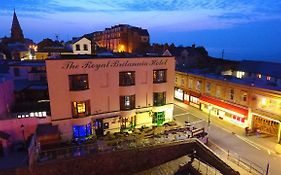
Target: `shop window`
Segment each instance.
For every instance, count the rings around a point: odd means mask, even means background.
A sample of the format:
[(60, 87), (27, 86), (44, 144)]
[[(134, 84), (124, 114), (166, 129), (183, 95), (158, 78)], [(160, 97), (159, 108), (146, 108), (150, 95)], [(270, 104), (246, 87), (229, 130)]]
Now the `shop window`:
[(76, 47), (76, 51), (80, 51), (80, 44), (76, 44), (75, 47)]
[(82, 117), (90, 115), (90, 101), (88, 100), (86, 101), (78, 101), (72, 102), (72, 113), (73, 117)]
[(92, 135), (92, 127), (90, 123), (86, 125), (74, 125), (73, 128), (73, 136), (75, 139), (84, 138), (89, 136)]
[(76, 75), (69, 75), (69, 82), (70, 90), (73, 91), (80, 90), (84, 90), (89, 88), (88, 79), (88, 75), (86, 74), (78, 74)]
[(128, 96), (120, 96), (120, 110), (128, 110), (135, 109), (135, 95), (132, 95)]
[(119, 85), (122, 86), (130, 86), (135, 85), (135, 72), (133, 71), (129, 71), (125, 72), (119, 72)]
[(190, 96), (190, 102), (197, 104), (199, 104), (199, 98), (192, 96)]
[(166, 73), (167, 75), (167, 70), (165, 69), (161, 70), (153, 70), (153, 83), (163, 83), (167, 82), (167, 77)]
[(166, 104), (166, 92), (157, 92), (153, 93), (153, 106), (161, 106)]

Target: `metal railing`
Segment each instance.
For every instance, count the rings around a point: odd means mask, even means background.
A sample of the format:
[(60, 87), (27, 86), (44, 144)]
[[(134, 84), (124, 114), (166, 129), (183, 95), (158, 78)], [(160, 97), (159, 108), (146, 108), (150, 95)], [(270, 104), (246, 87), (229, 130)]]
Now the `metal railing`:
[(241, 167), (247, 171), (252, 174), (259, 175), (264, 175), (266, 171), (265, 168), (264, 168), (253, 162), (237, 154), (231, 154), (228, 150), (227, 155), (227, 160), (228, 160), (236, 164)]

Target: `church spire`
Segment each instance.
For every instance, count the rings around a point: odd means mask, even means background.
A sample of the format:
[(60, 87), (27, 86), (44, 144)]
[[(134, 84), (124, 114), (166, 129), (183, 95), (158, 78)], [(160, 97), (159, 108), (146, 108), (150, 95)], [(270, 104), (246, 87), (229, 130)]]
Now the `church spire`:
[(11, 31), (11, 38), (13, 41), (17, 41), (24, 42), (24, 36), (19, 22), (16, 14), (15, 9), (14, 11), (12, 24)]

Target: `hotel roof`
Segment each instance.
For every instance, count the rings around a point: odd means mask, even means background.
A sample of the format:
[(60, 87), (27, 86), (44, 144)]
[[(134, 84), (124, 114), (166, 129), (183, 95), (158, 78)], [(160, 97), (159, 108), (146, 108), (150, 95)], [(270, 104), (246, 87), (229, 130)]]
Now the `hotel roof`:
[(118, 58), (122, 59), (131, 58), (164, 58), (170, 57), (171, 58), (175, 58), (172, 56), (167, 56), (159, 55), (155, 56), (143, 55), (138, 55), (127, 53), (112, 53), (114, 54), (110, 54), (102, 55), (103, 54), (95, 55), (72, 55), (74, 54), (68, 55), (64, 54), (59, 56), (60, 57), (54, 58), (49, 58), (45, 60), (57, 60), (74, 59), (107, 59)]

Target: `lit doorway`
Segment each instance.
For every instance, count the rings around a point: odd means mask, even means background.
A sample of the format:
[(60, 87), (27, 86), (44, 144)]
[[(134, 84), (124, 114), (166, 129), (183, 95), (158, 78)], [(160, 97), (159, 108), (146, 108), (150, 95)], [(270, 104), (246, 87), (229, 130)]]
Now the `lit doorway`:
[(153, 123), (157, 125), (157, 126), (161, 126), (165, 121), (165, 112), (164, 111), (162, 112), (155, 112), (153, 115)]

